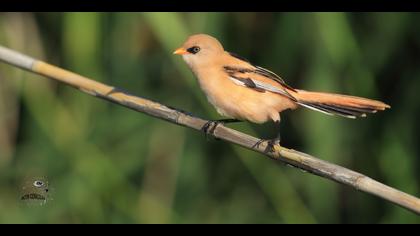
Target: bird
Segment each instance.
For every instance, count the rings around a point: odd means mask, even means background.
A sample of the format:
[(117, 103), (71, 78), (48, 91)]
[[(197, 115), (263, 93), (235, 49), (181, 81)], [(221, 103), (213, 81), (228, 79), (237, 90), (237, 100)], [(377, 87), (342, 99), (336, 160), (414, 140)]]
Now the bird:
[[(221, 43), (215, 37), (205, 34), (196, 34), (188, 37), (181, 47), (177, 48), (173, 53), (181, 56), (198, 80), (199, 85), (209, 101), (220, 115), (228, 119), (212, 120), (205, 124), (202, 129), (207, 133), (213, 132), (217, 125), (234, 122), (245, 121), (260, 124), (270, 121), (274, 122), (280, 129), (280, 113), (288, 109), (294, 110), (300, 107), (308, 108), (325, 114), (351, 118), (364, 117), (368, 114), (375, 113), (391, 107), (380, 101), (359, 97), (332, 93), (308, 91), (291, 87), (281, 77), (269, 70), (254, 64), (239, 55), (225, 50)], [(280, 131), (275, 138), (266, 140), (262, 139), (255, 145), (259, 145), (267, 140), (267, 150), (272, 151), (274, 145), (280, 143)]]

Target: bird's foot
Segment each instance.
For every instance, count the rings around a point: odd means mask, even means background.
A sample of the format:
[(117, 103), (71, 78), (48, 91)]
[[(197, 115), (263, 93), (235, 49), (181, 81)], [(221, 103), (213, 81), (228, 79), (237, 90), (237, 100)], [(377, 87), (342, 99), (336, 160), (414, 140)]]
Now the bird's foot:
[(209, 122), (205, 123), (201, 129), (201, 131), (203, 131), (205, 135), (206, 139), (208, 139), (208, 135), (214, 135), (214, 132), (218, 124), (222, 122), (216, 121), (207, 121)]
[(280, 138), (278, 137), (276, 138), (267, 140), (265, 139), (261, 139), (251, 147), (254, 148), (259, 148), (262, 143), (266, 143), (266, 147), (264, 151), (266, 153), (270, 153), (275, 152), (275, 150), (274, 146), (276, 145), (280, 145)]
[[(221, 120), (215, 120), (206, 122), (201, 129), (201, 132), (202, 130), (205, 134), (207, 140), (208, 139), (208, 135), (214, 135), (215, 130), (219, 124), (223, 124), (223, 125), (227, 123), (240, 122), (240, 120), (234, 119), (223, 119)], [(220, 140), (217, 138), (216, 136), (216, 140)]]

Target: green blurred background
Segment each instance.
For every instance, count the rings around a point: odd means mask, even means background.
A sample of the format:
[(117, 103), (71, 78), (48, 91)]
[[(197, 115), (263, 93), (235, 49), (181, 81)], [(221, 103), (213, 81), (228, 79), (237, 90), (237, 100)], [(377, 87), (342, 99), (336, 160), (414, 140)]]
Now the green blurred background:
[[(180, 57), (172, 55), (172, 51), (183, 43), (187, 36), (194, 33), (208, 33), (219, 39), (225, 48), (281, 75), (290, 85), (302, 89), (337, 92), (378, 99), (391, 105), (392, 109), (357, 120), (332, 117), (304, 109), (293, 112), (285, 111), (282, 116), (282, 144), (357, 171), (410, 194), (420, 196), (419, 122), (420, 105), (420, 14), (397, 13), (96, 13), (0, 13), (0, 44), (102, 82), (127, 90), (134, 94), (184, 110), (203, 118), (215, 119), (220, 118), (199, 89), (195, 79)], [(206, 139), (202, 133), (174, 125), (89, 96), (74, 89), (4, 64), (0, 64), (0, 223), (420, 223), (420, 218), (412, 213), (378, 198), (264, 158), (259, 154), (213, 139)], [(28, 206), (22, 203), (19, 196), (24, 180), (39, 176), (48, 178), (51, 199), (45, 206)], [(228, 126), (264, 138), (275, 136), (273, 124), (255, 125), (245, 123)]]

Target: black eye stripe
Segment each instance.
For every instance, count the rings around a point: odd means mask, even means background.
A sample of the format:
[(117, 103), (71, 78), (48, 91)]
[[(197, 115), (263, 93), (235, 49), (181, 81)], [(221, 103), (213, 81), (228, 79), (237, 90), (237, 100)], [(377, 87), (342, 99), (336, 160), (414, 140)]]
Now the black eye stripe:
[(200, 51), (200, 47), (196, 46), (194, 46), (189, 48), (186, 50), (190, 53), (195, 54), (199, 52)]

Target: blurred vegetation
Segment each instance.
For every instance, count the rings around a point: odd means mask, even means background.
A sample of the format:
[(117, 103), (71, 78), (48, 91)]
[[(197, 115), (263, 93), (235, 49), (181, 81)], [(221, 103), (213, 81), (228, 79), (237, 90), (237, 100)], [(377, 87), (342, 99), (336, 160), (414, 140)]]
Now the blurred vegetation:
[[(377, 198), (338, 184), (268, 160), (253, 152), (212, 139), (206, 140), (203, 134), (155, 119), (89, 96), (74, 89), (6, 65), (0, 64), (0, 223), (391, 223), (420, 223), (419, 216)], [(403, 13), (83, 13), (0, 13), (0, 44), (18, 50), (56, 65), (164, 104), (182, 109), (204, 118), (215, 119), (219, 117), (199, 89), (195, 79), (182, 60), (171, 53), (191, 34), (201, 32), (216, 36), (229, 51), (235, 52), (279, 74), (292, 86), (304, 89), (337, 92), (382, 100), (391, 105), (392, 109), (363, 119), (351, 120), (327, 116), (304, 109), (293, 112), (284, 112), (282, 118), (282, 144), (360, 172), (410, 194), (420, 196), (419, 123), (415, 121), (420, 114), (420, 29), (417, 25), (420, 15)], [(21, 203), (19, 194), (24, 181), (35, 176), (48, 178), (52, 199), (45, 206), (29, 206)], [(274, 136), (273, 124), (257, 125), (242, 123), (229, 126), (250, 134), (266, 138)]]

